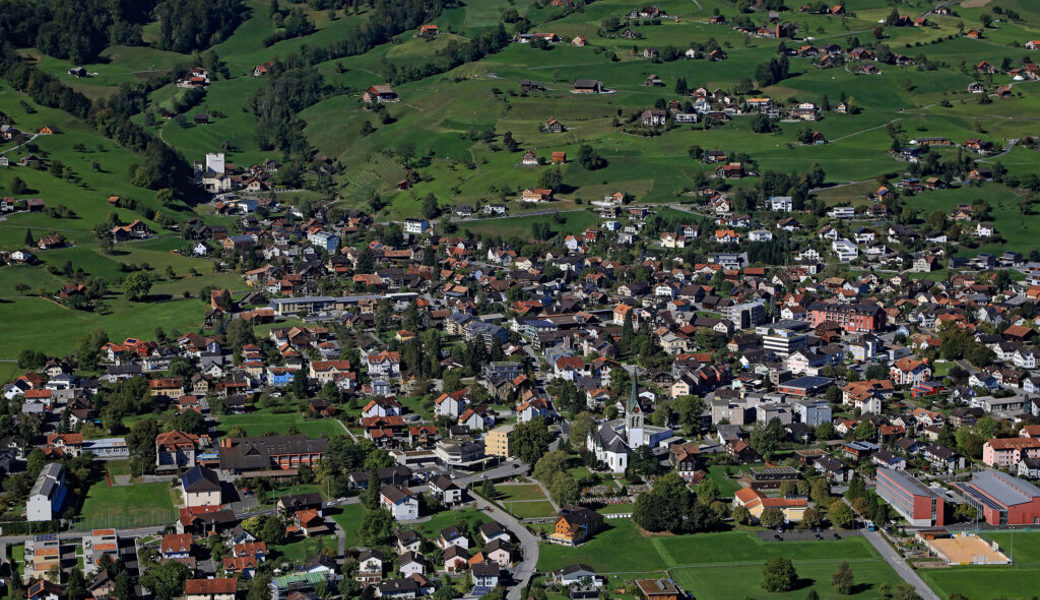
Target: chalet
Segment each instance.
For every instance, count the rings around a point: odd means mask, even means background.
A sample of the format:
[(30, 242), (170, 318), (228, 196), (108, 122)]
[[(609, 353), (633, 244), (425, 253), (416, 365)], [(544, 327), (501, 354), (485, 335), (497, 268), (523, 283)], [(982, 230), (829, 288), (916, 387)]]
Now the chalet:
[(390, 85), (385, 84), (381, 85), (375, 85), (368, 88), (362, 95), (362, 101), (368, 104), (379, 103), (398, 102), (399, 98)]
[(572, 93), (583, 94), (596, 94), (603, 93), (606, 91), (601, 82), (595, 80), (579, 79), (574, 82)]
[(549, 202), (553, 200), (553, 192), (551, 189), (537, 188), (526, 188), (521, 195), (521, 201), (531, 203)]
[(739, 162), (730, 162), (730, 163), (717, 167), (715, 171), (715, 176), (723, 179), (740, 178), (744, 177), (745, 175), (743, 164)]

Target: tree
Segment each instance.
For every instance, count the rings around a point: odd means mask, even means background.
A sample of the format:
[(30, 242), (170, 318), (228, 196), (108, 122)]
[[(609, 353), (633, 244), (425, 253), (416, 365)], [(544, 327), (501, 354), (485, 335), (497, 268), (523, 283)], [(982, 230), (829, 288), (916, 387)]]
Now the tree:
[(536, 417), (527, 422), (517, 425), (514, 431), (516, 449), (515, 453), (518, 458), (526, 464), (533, 465), (544, 455), (548, 448), (551, 438), (546, 421), (543, 417)]
[(868, 441), (876, 439), (877, 435), (877, 429), (873, 424), (866, 420), (862, 420), (856, 427), (854, 431), (854, 436), (856, 440), (863, 441)]
[(779, 419), (773, 417), (765, 427), (757, 425), (751, 435), (750, 440), (750, 444), (755, 452), (767, 460), (769, 460), (778, 448), (779, 442), (783, 440), (785, 433), (782, 425)]
[(554, 193), (560, 191), (562, 184), (562, 175), (559, 168), (552, 168), (543, 172), (539, 180), (539, 187), (552, 190)]
[(830, 486), (827, 480), (821, 477), (812, 481), (810, 493), (810, 498), (819, 506), (827, 505), (830, 501)]
[(436, 197), (432, 194), (427, 194), (424, 198), (422, 204), (422, 213), (424, 218), (430, 220), (437, 218), (440, 214), (440, 209)]
[(373, 511), (368, 511), (363, 518), (359, 530), (360, 538), (363, 544), (370, 546), (376, 546), (389, 543), (393, 538), (394, 522), (393, 518), (388, 511), (380, 509)]
[(567, 471), (560, 471), (555, 474), (549, 487), (550, 496), (557, 505), (574, 504), (579, 499), (580, 491), (577, 481)]
[(803, 515), (802, 525), (811, 528), (818, 528), (822, 526), (823, 519), (819, 511), (814, 508), (808, 508)]
[(296, 399), (306, 399), (308, 396), (308, 381), (307, 372), (300, 368), (294, 375), (291, 386), (291, 391)]
[(171, 600), (182, 595), (184, 588), (184, 581), (188, 578), (189, 570), (185, 564), (175, 561), (168, 561), (159, 565), (153, 566), (146, 570), (139, 579), (139, 583), (150, 590), (157, 600)]
[(151, 278), (145, 272), (137, 271), (126, 276), (123, 283), (123, 289), (126, 297), (129, 301), (136, 302), (140, 302), (146, 300), (152, 286)]
[(775, 507), (771, 507), (764, 509), (759, 518), (760, 525), (771, 529), (781, 527), (785, 521), (784, 515), (780, 509)]
[(795, 495), (797, 491), (797, 487), (794, 481), (786, 480), (782, 481), (779, 487), (779, 492), (780, 496), (786, 498)]
[(854, 576), (850, 566), (847, 562), (842, 561), (839, 566), (837, 571), (832, 576), (832, 585), (839, 594), (844, 595), (849, 595), (853, 592), (854, 586)]
[(740, 524), (746, 525), (750, 523), (751, 517), (750, 513), (746, 506), (740, 505), (734, 507), (731, 515), (734, 521)]
[(543, 455), (536, 463), (532, 472), (534, 477), (545, 485), (549, 485), (552, 481), (555, 474), (565, 470), (568, 460), (566, 452), (558, 450)]
[(130, 431), (126, 438), (127, 447), (131, 457), (131, 470), (134, 474), (138, 474), (154, 472), (156, 463), (155, 439), (158, 433), (158, 428), (154, 419), (142, 419), (137, 421), (131, 426)]
[(579, 163), (585, 170), (596, 170), (607, 166), (607, 161), (601, 157), (591, 145), (587, 144), (582, 144), (579, 149), (578, 158)]
[(779, 557), (768, 559), (764, 567), (762, 587), (767, 591), (772, 592), (785, 592), (793, 590), (799, 578), (793, 564), (790, 559)]
[(10, 192), (15, 195), (20, 195), (29, 193), (31, 190), (25, 182), (21, 178), (16, 176), (17, 177), (12, 178), (11, 182), (9, 185)]
[(840, 499), (835, 499), (831, 505), (828, 515), (831, 522), (837, 527), (841, 529), (849, 529), (853, 528), (855, 521), (855, 514), (850, 506), (844, 501)]
[(582, 411), (575, 416), (570, 422), (570, 432), (569, 436), (572, 443), (584, 448), (586, 439), (588, 434), (595, 425), (595, 419), (588, 411)]
[(285, 525), (282, 521), (280, 517), (274, 516), (268, 516), (260, 530), (258, 536), (261, 540), (270, 545), (279, 545), (285, 543), (286, 537)]

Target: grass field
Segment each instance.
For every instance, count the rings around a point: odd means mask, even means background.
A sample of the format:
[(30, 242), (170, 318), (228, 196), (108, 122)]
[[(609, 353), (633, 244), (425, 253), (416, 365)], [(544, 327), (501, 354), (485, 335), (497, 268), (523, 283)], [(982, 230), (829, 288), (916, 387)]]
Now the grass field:
[(156, 483), (136, 484), (129, 486), (109, 487), (106, 481), (100, 481), (91, 486), (80, 513), (82, 517), (76, 526), (82, 529), (103, 528), (108, 527), (127, 528), (169, 524), (177, 517), (176, 505), (180, 504), (180, 494), (178, 490), (167, 483)]
[(731, 497), (735, 492), (743, 487), (737, 480), (729, 476), (725, 466), (716, 465), (708, 467), (709, 476), (714, 479), (718, 487), (720, 494), (724, 497)]
[(347, 537), (347, 543), (348, 547), (356, 546), (359, 542), (358, 537), (358, 531), (365, 512), (364, 508), (359, 504), (349, 504), (340, 507), (338, 513), (332, 514), (331, 518), (343, 529)]
[(545, 496), (540, 487), (536, 484), (500, 484), (495, 487), (498, 493), (498, 499), (502, 501), (509, 501), (544, 500)]
[(876, 597), (876, 586), (884, 582), (894, 584), (900, 582), (898, 577), (863, 537), (849, 537), (839, 540), (776, 543), (764, 542), (751, 532), (741, 531), (672, 536), (648, 536), (642, 533), (627, 519), (607, 520), (608, 529), (598, 534), (589, 542), (577, 548), (546, 544), (541, 546), (538, 568), (542, 571), (555, 569), (576, 562), (587, 564), (602, 574), (625, 573), (649, 573), (666, 571), (698, 599), (726, 600), (732, 598), (786, 598), (794, 595), (769, 595), (760, 588), (762, 566), (768, 558), (782, 556), (793, 560), (804, 585), (796, 597), (803, 597), (811, 587), (823, 598), (837, 598), (830, 585), (830, 576), (842, 560), (850, 562), (859, 585), (857, 597)]
[(506, 501), (500, 503), (514, 516), (518, 518), (527, 518), (550, 517), (557, 514), (548, 500), (530, 500), (528, 501), (514, 501), (510, 502)]
[(227, 415), (220, 418), (221, 428), (225, 433), (236, 427), (241, 427), (250, 436), (261, 435), (268, 432), (273, 432), (280, 435), (288, 433), (290, 429), (294, 427), (301, 433), (312, 438), (326, 437), (345, 434), (339, 422), (333, 418), (305, 419), (301, 413), (279, 413), (258, 412), (240, 415)]
[(471, 509), (466, 509), (459, 511), (450, 510), (448, 511), (442, 511), (434, 515), (427, 521), (420, 524), (415, 528), (428, 538), (434, 539), (440, 535), (441, 530), (450, 526), (465, 523), (475, 522), (479, 524), (488, 522), (492, 519), (482, 511)]

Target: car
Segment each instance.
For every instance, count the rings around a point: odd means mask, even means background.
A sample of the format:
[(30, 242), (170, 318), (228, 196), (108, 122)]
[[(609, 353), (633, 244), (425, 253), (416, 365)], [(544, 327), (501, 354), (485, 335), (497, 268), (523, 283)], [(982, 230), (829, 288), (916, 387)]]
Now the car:
[(833, 535), (834, 539), (841, 539), (841, 537), (839, 533), (835, 532)]
[(784, 539), (781, 535), (777, 534), (774, 534), (774, 539), (777, 541), (783, 541)]
[(822, 535), (820, 533), (816, 533), (814, 537), (818, 540), (822, 540), (824, 539)]

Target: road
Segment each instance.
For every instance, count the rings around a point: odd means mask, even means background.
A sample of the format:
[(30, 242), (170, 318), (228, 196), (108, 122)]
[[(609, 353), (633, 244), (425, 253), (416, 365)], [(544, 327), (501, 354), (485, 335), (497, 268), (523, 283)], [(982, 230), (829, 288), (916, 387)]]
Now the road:
[(939, 600), (939, 598), (916, 572), (908, 566), (901, 556), (889, 545), (880, 532), (872, 532), (864, 530), (862, 534), (905, 582), (912, 586), (918, 595), (925, 600)]
[[(512, 460), (492, 469), (471, 475), (457, 478), (455, 481), (458, 486), (470, 488), (479, 483), (487, 479), (491, 480), (514, 476), (525, 475), (529, 470), (528, 466), (516, 460)], [(518, 469), (516, 465), (520, 465)]]
[(28, 144), (33, 142), (33, 141), (42, 134), (33, 134), (29, 139), (22, 143), (7, 150), (0, 151), (0, 155), (3, 155), (7, 153), (12, 152)]
[(522, 557), (513, 574), (514, 585), (508, 588), (505, 600), (521, 600), (522, 593), (535, 573), (539, 555), (539, 547), (537, 538), (518, 520), (500, 510), (493, 507), (490, 503), (470, 489), (470, 493), (473, 498), (478, 509), (486, 511), (493, 518), (509, 530), (519, 546)]

